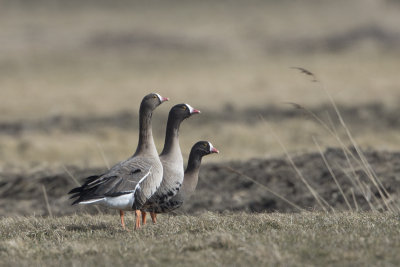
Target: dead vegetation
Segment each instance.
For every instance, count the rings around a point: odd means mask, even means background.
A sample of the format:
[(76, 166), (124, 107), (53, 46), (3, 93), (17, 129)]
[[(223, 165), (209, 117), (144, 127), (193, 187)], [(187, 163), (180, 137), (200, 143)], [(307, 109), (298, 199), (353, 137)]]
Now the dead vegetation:
[[(229, 4), (201, 2), (181, 1), (158, 2), (114, 1), (112, 5), (105, 1), (41, 1), (5, 1), (0, 15), (0, 130), (0, 265), (177, 265), (256, 265), (396, 265), (399, 261), (399, 198), (400, 178), (399, 93), (399, 5), (394, 1), (281, 2), (271, 1), (233, 1)], [(181, 144), (185, 158), (192, 144), (199, 139), (210, 139), (221, 151), (222, 156), (203, 166), (197, 192), (177, 216), (163, 215), (157, 225), (149, 225), (137, 232), (120, 231), (117, 215), (113, 211), (69, 206), (66, 193), (83, 179), (130, 155), (137, 139), (137, 99), (155, 89), (175, 102), (187, 102), (203, 111), (203, 115), (182, 126)], [(156, 143), (161, 147), (168, 106), (163, 106), (155, 116)], [(290, 66), (296, 66), (311, 82), (294, 73)], [(330, 85), (327, 90), (321, 82)]]
[[(4, 170), (9, 164), (27, 168), (41, 164), (55, 165), (70, 164), (82, 167), (98, 167), (104, 164), (98, 145), (102, 148), (110, 163), (126, 158), (136, 144), (138, 99), (153, 89), (171, 98), (174, 103), (186, 102), (203, 111), (202, 115), (185, 125), (182, 131), (182, 148), (186, 155), (194, 142), (209, 137), (212, 132), (219, 132), (212, 140), (223, 151), (225, 160), (235, 159), (240, 149), (244, 158), (271, 156), (282, 153), (281, 149), (258, 118), (260, 113), (279, 134), (290, 151), (315, 151), (312, 134), (318, 135), (324, 147), (332, 142), (315, 122), (302, 120), (302, 112), (295, 111), (283, 103), (294, 102), (302, 104), (320, 116), (332, 111), (317, 83), (309, 83), (289, 67), (298, 66), (319, 72), (319, 78), (329, 85), (333, 96), (360, 145), (395, 150), (399, 149), (399, 121), (397, 116), (399, 95), (398, 27), (392, 26), (400, 24), (396, 3), (386, 1), (352, 1), (318, 2), (234, 1), (228, 6), (222, 3), (213, 3), (214, 8), (209, 9), (209, 3), (185, 2), (154, 3), (135, 1), (117, 1), (111, 6), (105, 2), (57, 1), (42, 0), (34, 3), (8, 1), (0, 11), (0, 38), (4, 40), (0, 49), (0, 168)], [(158, 125), (156, 139), (158, 146), (162, 145), (164, 124), (169, 106), (165, 105), (154, 115)], [(350, 39), (354, 31), (356, 35), (356, 44)], [(201, 127), (194, 127), (195, 123), (201, 123)]]
[[(138, 231), (127, 232), (120, 229), (117, 215), (77, 215), (53, 218), (35, 217), (0, 218), (0, 255), (2, 259), (1, 265), (70, 265), (103, 266), (107, 265), (120, 266), (129, 264), (174, 266), (193, 264), (197, 266), (216, 265), (234, 265), (245, 266), (257, 264), (295, 266), (306, 265), (396, 265), (400, 260), (399, 252), (400, 247), (399, 216), (387, 213), (345, 213), (329, 214), (310, 212), (294, 214), (264, 213), (260, 214), (230, 213), (223, 214), (207, 213), (200, 216), (162, 216), (156, 225), (147, 225)], [(127, 217), (128, 227), (132, 227), (133, 218)]]
[[(195, 193), (177, 214), (200, 214), (206, 211), (222, 212), (226, 211), (269, 212), (296, 212), (300, 210), (269, 191), (264, 187), (306, 210), (323, 210), (304, 183), (299, 179), (292, 165), (284, 156), (261, 159), (252, 159), (245, 161), (235, 161), (215, 163), (206, 163), (201, 169), (199, 183)], [(50, 208), (53, 214), (57, 216), (79, 212), (97, 214), (98, 210), (92, 207), (71, 207), (66, 193), (87, 177), (91, 175), (105, 171), (106, 167), (100, 168), (79, 168), (71, 166), (67, 166), (56, 169), (48, 168), (34, 172), (20, 173), (0, 173), (0, 216), (33, 215), (49, 215), (41, 185), (44, 185), (49, 199)], [(350, 204), (350, 210), (339, 189), (319, 152), (291, 154), (293, 162), (303, 176), (318, 195), (326, 201), (328, 209), (331, 213), (331, 207), (338, 211), (352, 210), (356, 211), (375, 210), (386, 210), (385, 205), (379, 191), (371, 182), (359, 158), (347, 160), (343, 150), (339, 148), (330, 148), (322, 152)], [(363, 154), (380, 181), (385, 192), (389, 193), (392, 200), (390, 205), (399, 205), (400, 185), (400, 152), (379, 152), (367, 149)], [(102, 209), (102, 213), (116, 213), (111, 210)], [(356, 151), (351, 148), (351, 152), (354, 156)], [(240, 173), (232, 172), (227, 167)], [(243, 175), (253, 179), (248, 180)], [(359, 182), (364, 186), (359, 188)]]

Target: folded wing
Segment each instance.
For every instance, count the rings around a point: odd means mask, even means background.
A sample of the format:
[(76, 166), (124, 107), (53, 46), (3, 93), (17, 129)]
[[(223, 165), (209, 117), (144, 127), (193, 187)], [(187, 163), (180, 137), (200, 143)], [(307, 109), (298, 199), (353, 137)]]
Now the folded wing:
[(132, 194), (139, 200), (143, 198), (141, 185), (144, 184), (145, 180), (151, 176), (152, 176), (152, 167), (148, 162), (139, 158), (132, 158), (115, 166), (107, 172), (101, 175), (88, 177), (82, 186), (73, 189), (68, 193), (73, 195), (69, 198), (77, 198), (72, 204), (78, 204), (84, 202), (88, 204), (97, 200), (105, 198), (113, 198), (128, 194)]

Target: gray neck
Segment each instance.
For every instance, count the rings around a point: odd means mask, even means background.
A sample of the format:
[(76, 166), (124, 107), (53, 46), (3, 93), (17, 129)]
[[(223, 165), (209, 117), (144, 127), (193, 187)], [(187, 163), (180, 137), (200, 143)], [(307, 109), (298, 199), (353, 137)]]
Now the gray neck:
[(189, 196), (194, 192), (198, 182), (198, 177), (202, 158), (203, 157), (191, 151), (189, 158), (187, 167), (185, 171), (184, 180), (181, 189), (185, 195), (185, 198)]
[(166, 133), (164, 147), (160, 155), (161, 156), (175, 155), (176, 156), (181, 155), (181, 153), (179, 143), (179, 128), (182, 121), (183, 120), (175, 118), (173, 114), (170, 111), (169, 115), (166, 129)]
[(157, 156), (157, 151), (154, 142), (152, 132), (152, 123), (151, 125), (152, 117), (152, 111), (150, 108), (144, 107), (142, 104), (139, 111), (139, 139), (137, 149), (134, 155), (135, 156), (141, 154), (146, 154), (153, 155)]

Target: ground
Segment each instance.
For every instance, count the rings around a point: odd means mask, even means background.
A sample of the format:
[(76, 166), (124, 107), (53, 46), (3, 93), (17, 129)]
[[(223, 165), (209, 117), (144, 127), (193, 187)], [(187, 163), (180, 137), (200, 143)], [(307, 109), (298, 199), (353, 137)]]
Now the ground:
[[(105, 166), (101, 150), (110, 165), (124, 159), (133, 153), (136, 146), (138, 124), (136, 118), (141, 98), (153, 90), (171, 99), (156, 111), (154, 117), (157, 121), (155, 135), (157, 147), (162, 148), (167, 113), (173, 104), (186, 102), (202, 111), (201, 115), (191, 118), (182, 125), (181, 144), (185, 157), (196, 140), (211, 140), (223, 153), (212, 161), (277, 155), (282, 154), (281, 147), (258, 116), (259, 112), (267, 116), (266, 120), (292, 152), (316, 150), (311, 136), (316, 135), (326, 146), (337, 146), (319, 125), (303, 116), (283, 116), (294, 109), (286, 102), (295, 102), (318, 112), (318, 116), (325, 116), (330, 103), (321, 86), (326, 87), (341, 109), (351, 110), (348, 115), (360, 112), (354, 123), (349, 126), (360, 144), (380, 149), (400, 150), (399, 119), (394, 114), (399, 112), (398, 102), (400, 98), (399, 55), (399, 5), (397, 1), (336, 1), (332, 3), (309, 1), (302, 2), (250, 1), (232, 1), (228, 4), (192, 1), (169, 1), (165, 3), (156, 2), (116, 1), (112, 4), (87, 1), (52, 1), (42, 0), (37, 2), (23, 1), (8, 1), (0, 11), (0, 38), (4, 41), (0, 47), (0, 168), (16, 164), (18, 168), (42, 165), (70, 164), (86, 167)], [(304, 67), (315, 73), (323, 85), (300, 73), (290, 67)], [(11, 131), (12, 127), (20, 129), (18, 133)]]
[[(99, 216), (79, 215), (52, 218), (34, 217), (4, 218), (0, 220), (1, 229), (0, 254), (3, 266), (16, 265), (80, 265), (89, 266), (158, 265), (168, 266), (185, 265), (207, 266), (212, 265), (237, 265), (244, 266), (255, 265), (274, 266), (282, 264), (286, 266), (356, 265), (360, 266), (373, 265), (395, 266), (400, 260), (400, 225), (399, 216), (383, 213), (340, 213), (336, 214), (308, 213), (292, 214), (266, 213), (254, 214), (238, 213), (232, 214), (228, 213), (224, 214), (206, 213), (200, 216), (163, 216), (156, 225), (146, 225), (139, 231), (124, 232), (120, 227), (117, 216), (103, 215)], [(128, 227), (133, 228), (133, 218), (128, 217)]]
[[(195, 193), (184, 205), (181, 209), (175, 211), (174, 214), (181, 214), (198, 215), (206, 211), (223, 212), (227, 211), (266, 212), (292, 212), (331, 209), (339, 211), (384, 210), (393, 205), (393, 211), (399, 212), (400, 178), (400, 153), (386, 152), (366, 151), (364, 155), (382, 185), (376, 187), (368, 174), (368, 170), (356, 156), (347, 162), (344, 150), (330, 148), (323, 153), (343, 192), (341, 192), (319, 153), (303, 153), (292, 157), (294, 164), (300, 173), (326, 204), (321, 205), (287, 159), (283, 157), (256, 159), (205, 164), (201, 169), (199, 176), (199, 182)], [(84, 177), (105, 172), (106, 168), (91, 169), (68, 166), (64, 169), (52, 170), (48, 169), (30, 173), (0, 173), (0, 215), (4, 216), (33, 215), (47, 215), (51, 214), (57, 216), (77, 213), (85, 213), (98, 214), (100, 209), (101, 213), (117, 214), (114, 210), (83, 206), (71, 206), (67, 193), (79, 183), (83, 183)], [(49, 204), (46, 204), (43, 188), (45, 189)], [(220, 155), (212, 155), (208, 157), (217, 157)]]
[[(397, 0), (307, 1), (151, 1), (4, 0), (0, 12), (0, 185), (1, 256), (5, 264), (26, 265), (30, 262), (67, 265), (83, 263), (105, 265), (112, 262), (121, 265), (126, 262), (174, 264), (173, 257), (179, 258), (184, 266), (193, 263), (201, 265), (236, 263), (242, 265), (258, 261), (268, 264), (297, 265), (393, 265), (397, 262), (400, 165), (400, 111), (399, 107), (400, 5)], [(220, 154), (204, 157), (197, 193), (172, 215), (160, 215), (160, 225), (148, 225), (139, 232), (124, 232), (119, 229), (117, 211), (71, 206), (66, 193), (88, 176), (99, 173), (132, 155), (137, 144), (139, 102), (144, 95), (154, 91), (171, 99), (156, 110), (153, 117), (154, 138), (158, 149), (162, 149), (168, 110), (176, 103), (187, 103), (203, 112), (183, 122), (180, 132), (181, 149), (186, 160), (193, 143), (206, 139), (220, 150)], [(311, 71), (314, 75), (302, 72), (298, 67)]]

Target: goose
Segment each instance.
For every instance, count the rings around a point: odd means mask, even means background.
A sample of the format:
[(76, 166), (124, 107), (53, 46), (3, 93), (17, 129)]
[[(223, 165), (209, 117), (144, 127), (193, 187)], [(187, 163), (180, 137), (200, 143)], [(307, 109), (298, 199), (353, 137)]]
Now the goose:
[(210, 142), (206, 141), (200, 141), (193, 145), (190, 153), (186, 170), (185, 170), (183, 183), (178, 193), (168, 201), (165, 202), (153, 208), (153, 213), (164, 213), (172, 211), (182, 206), (185, 200), (189, 199), (195, 190), (198, 182), (198, 178), (202, 157), (214, 153), (220, 153)]
[(151, 121), (153, 112), (161, 103), (170, 100), (155, 93), (152, 93), (145, 96), (141, 103), (139, 113), (139, 138), (136, 152), (128, 159), (117, 164), (105, 173), (88, 177), (82, 186), (73, 189), (67, 194), (72, 194), (71, 199), (78, 198), (71, 204), (91, 205), (96, 204), (106, 207), (120, 210), (121, 227), (125, 230), (124, 211), (128, 211), (135, 210), (136, 222), (135, 229), (140, 228), (140, 210), (144, 203), (154, 194), (161, 183), (163, 175), (163, 169), (153, 139)]
[(200, 113), (200, 111), (192, 107), (188, 104), (179, 104), (172, 107), (169, 113), (168, 117), (164, 147), (159, 157), (163, 167), (163, 178), (160, 186), (153, 196), (146, 202), (142, 209), (142, 223), (146, 224), (146, 211), (150, 212), (153, 222), (156, 222), (156, 214), (152, 212), (153, 208), (167, 201), (176, 194), (179, 190), (183, 181), (184, 174), (182, 153), (179, 144), (179, 130), (181, 122), (194, 114)]

